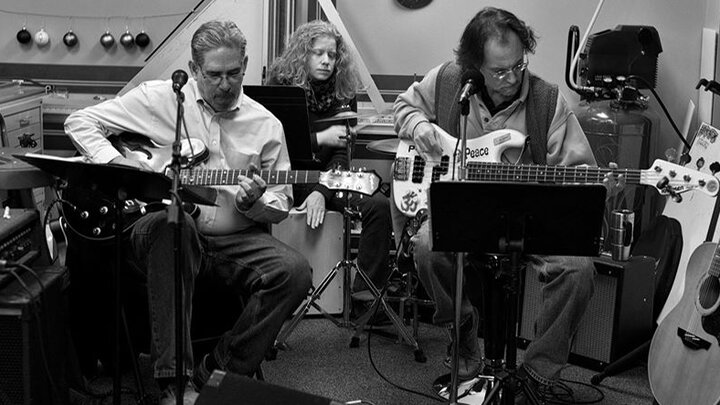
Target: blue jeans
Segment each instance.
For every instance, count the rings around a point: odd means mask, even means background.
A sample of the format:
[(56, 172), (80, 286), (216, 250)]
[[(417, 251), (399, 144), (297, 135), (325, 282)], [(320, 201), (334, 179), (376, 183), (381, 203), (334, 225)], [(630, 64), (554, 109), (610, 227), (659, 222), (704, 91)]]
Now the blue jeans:
[[(223, 335), (213, 352), (216, 362), (225, 370), (244, 375), (252, 375), (262, 361), (266, 352), (272, 345), (283, 323), (305, 298), (312, 284), (311, 270), (307, 261), (301, 254), (274, 238), (260, 226), (224, 236), (209, 236), (199, 234), (191, 217), (185, 213), (182, 230), (183, 289), (184, 331), (186, 375), (192, 376), (193, 360), (190, 332), (194, 278), (202, 272), (213, 272), (215, 276), (220, 277), (242, 297), (245, 304), (244, 309), (232, 328)], [(147, 279), (152, 341), (151, 350), (155, 379), (175, 376), (174, 227), (167, 223), (166, 211), (147, 214), (136, 222), (130, 240), (133, 264), (146, 272)]]
[[(542, 289), (542, 307), (535, 322), (535, 337), (525, 352), (523, 365), (530, 375), (540, 382), (548, 384), (558, 378), (569, 357), (571, 342), (594, 291), (594, 279), (595, 269), (591, 258), (584, 257), (536, 256), (530, 256), (526, 262), (528, 273), (535, 270), (545, 284)], [(454, 318), (454, 297), (452, 293), (455, 284), (454, 255), (450, 253), (430, 251), (429, 220), (424, 222), (412, 240), (414, 244), (414, 260), (420, 280), (436, 305), (433, 322), (442, 325), (452, 324)], [(461, 320), (471, 316), (474, 308), (464, 292), (461, 304)], [(473, 255), (468, 255), (467, 260), (474, 260)]]
[[(391, 230), (390, 202), (386, 196), (379, 192), (371, 196), (366, 196), (355, 193), (350, 194), (349, 202), (350, 208), (359, 210), (362, 222), (362, 229), (359, 240), (357, 260), (358, 267), (363, 270), (378, 289), (382, 289), (386, 282), (390, 272), (388, 261), (391, 245)], [(339, 212), (343, 212), (345, 205), (345, 199), (334, 196), (328, 203), (328, 209)], [(366, 291), (367, 287), (361, 277), (356, 277), (353, 283), (353, 291)]]

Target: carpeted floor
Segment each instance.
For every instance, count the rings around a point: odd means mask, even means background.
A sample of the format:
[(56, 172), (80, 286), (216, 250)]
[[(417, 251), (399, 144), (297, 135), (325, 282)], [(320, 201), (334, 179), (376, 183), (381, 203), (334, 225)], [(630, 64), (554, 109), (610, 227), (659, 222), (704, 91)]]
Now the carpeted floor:
[[(353, 331), (336, 326), (326, 319), (304, 319), (287, 341), (292, 350), (280, 352), (276, 360), (265, 363), (263, 368), (267, 382), (327, 397), (340, 401), (364, 400), (376, 405), (387, 404), (411, 404), (416, 405), (448, 402), (435, 396), (432, 386), (435, 379), (449, 371), (441, 364), (446, 352), (447, 340), (444, 331), (437, 327), (422, 323), (418, 333), (418, 342), (427, 358), (427, 363), (416, 363), (411, 347), (393, 340), (371, 335), (369, 352), (367, 335), (363, 335), (359, 348), (348, 348)], [(596, 372), (575, 366), (567, 366), (562, 375), (574, 392), (574, 402), (587, 404), (595, 400), (601, 404), (618, 404), (629, 405), (652, 404), (653, 400), (650, 392), (645, 366), (639, 366), (613, 377), (606, 378), (596, 390), (587, 386)]]
[[(310, 317), (302, 320), (286, 341), (290, 349), (278, 351), (277, 359), (263, 363), (264, 378), (268, 383), (333, 399), (341, 403), (353, 401), (378, 405), (389, 405), (410, 404), (415, 405), (448, 403), (435, 395), (432, 386), (435, 378), (449, 371), (442, 365), (447, 343), (444, 330), (430, 325), (421, 324), (418, 335), (418, 342), (427, 359), (425, 363), (416, 362), (412, 347), (392, 339), (371, 334), (368, 347), (368, 334), (363, 334), (358, 348), (348, 347), (354, 331), (336, 325), (322, 317)], [(641, 365), (615, 376), (606, 378), (596, 389), (589, 386), (590, 378), (597, 372), (570, 365), (563, 372), (563, 377), (572, 391), (574, 403), (589, 403), (635, 405), (648, 405), (653, 403), (645, 366)], [(99, 377), (90, 382), (89, 389), (96, 394), (92, 404), (112, 403), (112, 398), (107, 395), (112, 386), (111, 377)], [(134, 380), (130, 374), (124, 377), (122, 401), (124, 405), (136, 404)], [(140, 366), (146, 390), (151, 397), (157, 395), (157, 388), (149, 377), (149, 363), (141, 362)], [(76, 396), (74, 403), (90, 403)], [(388, 327), (387, 332), (393, 332), (394, 328)], [(243, 402), (238, 398), (238, 404)]]

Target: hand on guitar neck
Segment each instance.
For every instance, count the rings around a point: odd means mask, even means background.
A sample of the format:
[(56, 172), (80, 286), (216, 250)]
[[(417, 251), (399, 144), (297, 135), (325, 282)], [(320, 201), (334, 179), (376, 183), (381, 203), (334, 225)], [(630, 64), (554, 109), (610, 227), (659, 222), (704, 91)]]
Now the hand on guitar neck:
[(239, 187), (235, 197), (236, 201), (236, 207), (243, 212), (249, 210), (252, 206), (265, 192), (267, 188), (266, 182), (257, 174), (256, 175), (257, 169), (254, 165), (250, 165), (248, 176), (240, 174), (238, 177), (238, 183)]
[(606, 174), (602, 181), (602, 183), (607, 190), (606, 198), (608, 199), (614, 197), (620, 193), (624, 188), (626, 184), (626, 179), (625, 175), (617, 171), (618, 167), (617, 163), (611, 162), (610, 161), (609, 166), (610, 171)]

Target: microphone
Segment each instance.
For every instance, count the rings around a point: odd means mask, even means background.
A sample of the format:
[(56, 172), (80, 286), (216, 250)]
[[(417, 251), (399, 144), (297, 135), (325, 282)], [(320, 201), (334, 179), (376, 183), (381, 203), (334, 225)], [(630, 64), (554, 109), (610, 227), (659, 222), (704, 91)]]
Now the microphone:
[(188, 75), (183, 69), (178, 69), (172, 73), (172, 87), (174, 92), (179, 92), (183, 86), (187, 83), (188, 79)]
[(480, 86), (484, 83), (484, 79), (481, 74), (466, 73), (463, 77), (464, 79), (464, 84), (461, 90), (460, 95), (458, 102), (460, 104), (466, 103), (472, 95), (476, 94), (480, 90)]

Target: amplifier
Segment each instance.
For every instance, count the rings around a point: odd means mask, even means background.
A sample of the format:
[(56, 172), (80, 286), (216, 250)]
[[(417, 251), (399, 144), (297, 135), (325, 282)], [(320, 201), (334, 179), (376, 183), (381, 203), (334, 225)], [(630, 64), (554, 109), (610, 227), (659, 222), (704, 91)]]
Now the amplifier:
[[(0, 260), (16, 262), (26, 265), (46, 266), (50, 264), (49, 253), (46, 240), (42, 231), (38, 211), (33, 209), (7, 209), (8, 215), (0, 218)], [(0, 273), (0, 287), (6, 284), (12, 276), (6, 273)]]
[[(654, 320), (653, 313), (654, 277), (655, 259), (645, 256), (633, 256), (626, 262), (617, 262), (603, 256), (593, 259), (597, 271), (594, 294), (582, 319), (572, 345), (569, 362), (581, 366), (598, 371), (642, 344), (651, 338)], [(524, 278), (524, 292), (522, 298), (519, 326), (518, 346), (525, 349), (534, 337), (534, 324), (542, 303), (542, 285), (536, 274), (526, 274)]]
[(5, 404), (34, 405), (39, 404), (68, 404), (68, 389), (66, 367), (67, 339), (65, 293), (68, 282), (65, 267), (46, 267), (34, 269), (37, 278), (27, 271), (20, 275), (24, 285), (15, 280), (0, 290), (0, 358), (2, 362), (0, 369), (0, 403)]

